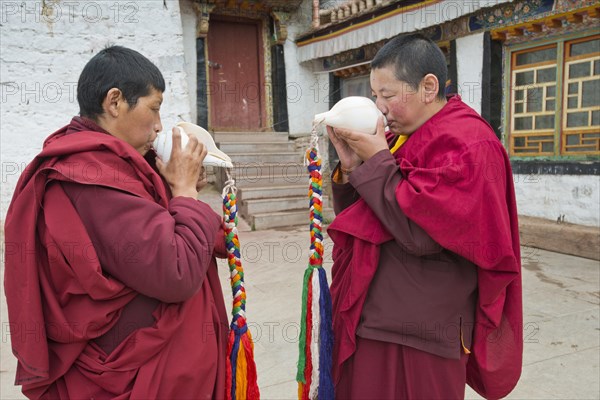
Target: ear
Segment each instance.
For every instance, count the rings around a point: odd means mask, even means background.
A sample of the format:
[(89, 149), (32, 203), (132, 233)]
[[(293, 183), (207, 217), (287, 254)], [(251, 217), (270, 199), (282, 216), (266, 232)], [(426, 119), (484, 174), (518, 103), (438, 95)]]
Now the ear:
[(120, 111), (122, 107), (124, 100), (122, 93), (119, 88), (111, 88), (107, 93), (102, 103), (103, 110), (106, 115), (114, 118), (118, 117)]
[(437, 77), (433, 74), (429, 73), (422, 79), (421, 83), (422, 87), (423, 99), (424, 103), (428, 104), (434, 102), (437, 96), (440, 89), (439, 83)]

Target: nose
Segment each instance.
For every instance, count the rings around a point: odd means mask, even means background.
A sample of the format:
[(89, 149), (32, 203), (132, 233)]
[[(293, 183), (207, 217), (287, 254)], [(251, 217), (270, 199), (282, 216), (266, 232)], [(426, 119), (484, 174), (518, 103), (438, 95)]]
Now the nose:
[(153, 131), (150, 138), (150, 141), (154, 141), (162, 130), (162, 125), (159, 118), (157, 123), (154, 124)]
[(161, 121), (160, 116), (159, 116), (156, 122), (154, 127), (155, 131), (156, 134), (160, 133), (162, 130), (163, 129)]
[(387, 107), (383, 104), (383, 101), (379, 98), (377, 98), (375, 102), (376, 105), (379, 110), (386, 116), (387, 116), (388, 111)]

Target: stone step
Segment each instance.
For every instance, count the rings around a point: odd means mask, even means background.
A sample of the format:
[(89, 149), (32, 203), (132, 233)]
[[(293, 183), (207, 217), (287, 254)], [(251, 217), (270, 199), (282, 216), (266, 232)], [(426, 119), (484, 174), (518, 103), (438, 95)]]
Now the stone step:
[(276, 186), (256, 187), (255, 185), (246, 187), (239, 188), (238, 193), (238, 197), (241, 201), (257, 199), (275, 198), (286, 197), (305, 196), (306, 200), (308, 197), (308, 180), (306, 184), (292, 185)]
[[(288, 186), (293, 185), (297, 185), (306, 183), (306, 187), (308, 191), (309, 178), (306, 176), (296, 176), (277, 174), (265, 176), (241, 176), (235, 179), (236, 186), (240, 188), (257, 187), (255, 186), (267, 187)], [(224, 180), (220, 182), (225, 182)]]
[[(279, 186), (283, 185), (286, 186), (304, 184), (308, 185), (309, 176), (305, 166), (297, 162), (279, 163), (262, 163), (258, 162), (254, 163), (238, 163), (234, 162), (234, 167), (231, 173), (238, 186), (243, 186), (247, 187), (251, 185), (270, 186), (274, 185)], [(216, 181), (222, 184), (227, 180), (226, 171), (221, 168), (215, 168)]]
[(268, 177), (274, 175), (286, 175), (294, 178), (300, 176), (309, 176), (306, 166), (300, 163), (295, 162), (287, 163), (237, 163), (233, 162), (234, 167), (232, 171), (232, 176), (236, 179), (244, 179), (248, 177)]
[(213, 138), (216, 143), (223, 143), (250, 142), (248, 141), (257, 142), (288, 142), (288, 132), (213, 132)]
[[(256, 230), (302, 225), (309, 226), (309, 201), (308, 195), (309, 177), (306, 167), (303, 163), (304, 151), (296, 148), (295, 144), (289, 140), (287, 133), (264, 132), (214, 132), (214, 138), (220, 149), (230, 156), (234, 166), (231, 173), (238, 191), (238, 203), (241, 216)], [(226, 171), (221, 168), (215, 168), (215, 180), (221, 187), (227, 179)], [(324, 217), (326, 221), (333, 219), (333, 210), (328, 208), (329, 200), (324, 198), (325, 204)]]
[(256, 153), (263, 154), (267, 152), (275, 152), (279, 153), (290, 152), (295, 152), (295, 145), (293, 142), (273, 141), (263, 142), (218, 142), (217, 145), (221, 150), (233, 158), (238, 153)]
[(244, 153), (228, 154), (231, 158), (233, 164), (245, 164), (252, 163), (256, 164), (275, 163), (301, 163), (303, 155), (300, 151), (297, 152), (279, 152), (257, 153)]
[(306, 197), (293, 197), (271, 198), (265, 199), (243, 200), (241, 201), (240, 212), (243, 217), (247, 217), (258, 214), (291, 210), (296, 210), (305, 208), (308, 211), (309, 200), (307, 195)]
[[(308, 227), (310, 224), (308, 209), (300, 209), (302, 210), (285, 211), (255, 214), (246, 219), (248, 220), (253, 230), (258, 230), (301, 225), (305, 225)], [(324, 219), (323, 224), (326, 225), (333, 219), (334, 214), (332, 209), (326, 208), (323, 212)]]
[[(241, 200), (240, 212), (242, 216), (247, 217), (251, 215), (274, 212), (303, 209), (308, 213), (309, 211), (310, 200), (307, 194), (306, 196), (284, 197), (277, 198), (253, 199), (249, 200), (245, 199)], [(329, 202), (326, 196), (323, 199), (323, 203), (324, 207), (327, 207)]]

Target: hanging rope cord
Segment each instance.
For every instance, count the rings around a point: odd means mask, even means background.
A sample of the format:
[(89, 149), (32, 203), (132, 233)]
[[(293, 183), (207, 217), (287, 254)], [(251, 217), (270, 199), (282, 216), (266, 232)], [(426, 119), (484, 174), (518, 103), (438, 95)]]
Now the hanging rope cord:
[(251, 334), (248, 328), (246, 318), (246, 292), (244, 282), (244, 274), (240, 254), (240, 245), (237, 227), (238, 223), (237, 210), (237, 190), (234, 180), (231, 175), (231, 171), (227, 169), (227, 180), (222, 191), (225, 240), (228, 253), (227, 257), (230, 273), (230, 282), (233, 296), (232, 319), (230, 327), (228, 346), (228, 358), (226, 376), (226, 394), (228, 400), (259, 399), (260, 395), (257, 383), (257, 375), (253, 352), (254, 346)]
[(298, 399), (303, 400), (313, 399), (328, 400), (334, 398), (334, 389), (331, 373), (333, 346), (333, 336), (331, 314), (331, 300), (326, 273), (322, 266), (323, 262), (323, 238), (322, 229), (323, 217), (322, 176), (321, 170), (322, 162), (319, 153), (317, 128), (315, 124), (312, 131), (310, 147), (307, 151), (305, 162), (310, 176), (309, 180), (310, 230), (310, 252), (308, 266), (304, 273), (302, 299), (301, 322), (301, 329), (299, 341), (299, 356), (296, 380), (298, 381)]

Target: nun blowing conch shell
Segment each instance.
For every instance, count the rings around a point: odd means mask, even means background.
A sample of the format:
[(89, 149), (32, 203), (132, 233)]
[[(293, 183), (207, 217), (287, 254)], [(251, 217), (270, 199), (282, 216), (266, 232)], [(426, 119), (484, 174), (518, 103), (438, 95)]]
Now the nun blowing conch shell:
[[(189, 135), (193, 135), (197, 137), (200, 142), (204, 144), (208, 152), (203, 162), (203, 166), (210, 166), (228, 168), (233, 168), (232, 159), (219, 149), (217, 147), (212, 137), (209, 132), (197, 125), (186, 122), (180, 122), (174, 126), (180, 130), (181, 136), (181, 142), (182, 148), (186, 146), (189, 140)], [(153, 143), (153, 147), (157, 154), (163, 162), (167, 163), (170, 159), (172, 148), (172, 131), (167, 131), (159, 134)]]
[[(356, 96), (350, 96), (342, 99), (335, 104), (329, 111), (315, 115), (313, 122), (314, 125), (324, 124), (332, 127), (360, 132), (368, 134), (375, 134), (377, 129), (377, 122), (379, 117), (383, 115), (372, 100), (366, 97)], [(388, 124), (384, 115), (384, 125)]]

